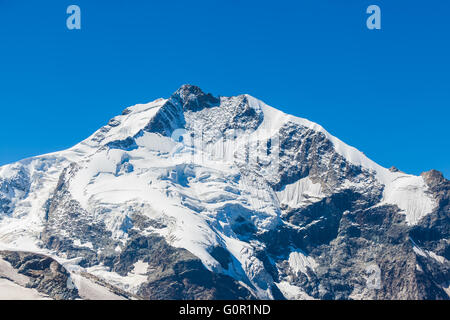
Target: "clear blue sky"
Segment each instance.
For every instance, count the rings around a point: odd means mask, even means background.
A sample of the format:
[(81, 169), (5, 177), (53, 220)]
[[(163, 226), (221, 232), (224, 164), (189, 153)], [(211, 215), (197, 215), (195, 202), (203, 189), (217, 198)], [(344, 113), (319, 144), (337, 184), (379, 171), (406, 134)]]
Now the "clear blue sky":
[[(449, 118), (450, 112), (450, 1), (438, 0), (419, 1), (415, 0), (299, 0), (285, 1), (245, 0), (164, 1), (142, 0), (119, 1), (110, 0), (32, 1), (0, 0), (0, 165), (31, 156), (67, 148), (87, 137), (128, 106), (168, 96), (183, 83), (195, 84), (216, 95), (232, 95), (248, 93), (283, 111), (317, 122), (343, 141), (358, 148), (375, 161), (386, 167), (394, 165), (406, 172), (417, 174), (433, 168), (443, 171), (446, 177), (450, 176)], [(82, 30), (70, 32), (66, 27), (66, 7), (71, 4), (80, 5), (82, 13)], [(366, 28), (366, 8), (371, 4), (380, 5), (382, 12), (382, 31), (371, 31)]]

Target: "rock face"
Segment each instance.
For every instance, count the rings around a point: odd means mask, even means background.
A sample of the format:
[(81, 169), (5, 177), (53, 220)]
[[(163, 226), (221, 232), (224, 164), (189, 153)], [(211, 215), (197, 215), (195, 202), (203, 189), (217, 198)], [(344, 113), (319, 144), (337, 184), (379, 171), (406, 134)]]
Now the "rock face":
[(8, 262), (18, 273), (28, 277), (29, 281), (24, 285), (28, 288), (36, 289), (40, 292), (54, 299), (61, 300), (70, 300), (79, 298), (77, 288), (70, 283), (70, 275), (65, 269), (65, 268), (52, 258), (39, 254), (24, 252), (0, 251), (0, 258)]
[[(0, 244), (11, 249), (3, 258), (20, 271), (33, 279), (30, 285), (53, 298), (64, 299), (99, 295), (141, 299), (449, 299), (450, 261), (450, 182), (434, 169), (417, 177), (402, 172), (395, 168), (383, 169), (358, 151), (332, 136), (317, 124), (285, 114), (248, 95), (217, 98), (194, 86), (184, 85), (169, 98), (130, 107), (83, 142), (65, 151), (33, 158), (0, 168)], [(76, 280), (74, 290), (63, 286), (69, 275)], [(31, 247), (56, 259), (22, 251)], [(64, 269), (58, 262), (64, 260)]]
[(147, 263), (152, 271), (149, 275), (146, 283), (141, 286), (137, 294), (146, 299), (161, 299), (170, 300), (174, 299), (181, 300), (185, 299), (192, 300), (219, 299), (252, 299), (250, 292), (231, 277), (211, 272), (206, 269), (200, 260), (185, 249), (179, 249), (169, 246), (163, 238), (155, 236), (143, 237), (138, 236), (128, 243), (120, 255), (116, 257), (111, 265), (113, 269), (120, 274), (126, 275), (130, 272), (133, 265), (140, 259)]

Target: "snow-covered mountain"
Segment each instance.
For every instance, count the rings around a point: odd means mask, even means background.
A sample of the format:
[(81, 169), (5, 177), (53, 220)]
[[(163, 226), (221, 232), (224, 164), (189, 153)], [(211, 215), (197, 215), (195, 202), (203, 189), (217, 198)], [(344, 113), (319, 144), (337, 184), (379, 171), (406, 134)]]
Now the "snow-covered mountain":
[(215, 97), (194, 86), (184, 85), (169, 98), (129, 107), (88, 138), (68, 150), (26, 159), (0, 168), (0, 298), (13, 297), (68, 299), (342, 299), (448, 299), (450, 279), (449, 181), (435, 170), (416, 176), (379, 166), (357, 150), (334, 137), (317, 124), (281, 112), (248, 95), (229, 97)]

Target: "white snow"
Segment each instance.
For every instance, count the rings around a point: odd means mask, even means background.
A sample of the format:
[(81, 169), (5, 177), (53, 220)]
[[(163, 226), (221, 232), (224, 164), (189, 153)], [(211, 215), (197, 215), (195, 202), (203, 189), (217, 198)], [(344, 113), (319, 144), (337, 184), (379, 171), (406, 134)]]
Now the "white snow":
[(427, 257), (427, 255), (424, 250), (423, 250), (419, 247), (415, 245), (413, 247), (413, 251), (418, 255), (422, 256), (423, 257)]
[(448, 262), (446, 258), (442, 256), (438, 255), (432, 251), (427, 250), (428, 255), (434, 259), (438, 262), (442, 264), (444, 264)]
[(81, 242), (79, 239), (75, 239), (73, 242), (75, 246), (81, 247), (85, 247), (88, 248), (93, 249), (93, 244), (91, 242), (81, 243)]
[(449, 298), (450, 298), (450, 281), (448, 281), (448, 282), (441, 285), (442, 289), (445, 291)]
[(285, 297), (289, 300), (315, 300), (314, 298), (310, 296), (299, 287), (293, 285), (286, 281), (282, 281), (280, 282), (275, 284)]
[[(123, 223), (131, 213), (138, 211), (151, 219), (164, 221), (168, 227), (149, 231), (157, 232), (175, 247), (185, 248), (202, 260), (207, 269), (228, 274), (243, 282), (251, 282), (260, 298), (270, 298), (267, 289), (257, 287), (259, 283), (272, 281), (259, 260), (254, 257), (254, 248), (249, 243), (239, 240), (231, 227), (232, 220), (241, 217), (251, 222), (260, 232), (276, 228), (280, 222), (280, 203), (293, 208), (311, 204), (326, 196), (321, 185), (306, 177), (286, 186), (276, 194), (261, 175), (269, 180), (277, 176), (272, 167), (262, 168), (260, 172), (248, 172), (242, 168), (245, 155), (242, 146), (249, 143), (260, 145), (275, 134), (286, 123), (293, 122), (322, 133), (332, 142), (337, 152), (351, 162), (375, 173), (380, 183), (385, 185), (382, 203), (397, 205), (405, 215), (408, 224), (415, 224), (424, 216), (432, 211), (436, 204), (429, 194), (423, 178), (398, 172), (394, 173), (378, 165), (359, 151), (334, 137), (317, 124), (304, 119), (291, 116), (277, 110), (246, 94), (251, 107), (264, 113), (264, 120), (255, 132), (244, 132), (233, 142), (218, 141), (209, 145), (207, 150), (199, 150), (160, 135), (141, 131), (167, 100), (159, 99), (147, 104), (141, 104), (128, 108), (128, 114), (117, 116), (106, 126), (75, 146), (67, 150), (24, 160), (12, 165), (0, 167), (0, 177), (13, 178), (22, 167), (30, 177), (30, 194), (19, 194), (12, 199), (15, 209), (10, 218), (5, 216), (0, 219), (0, 246), (21, 250), (42, 251), (37, 245), (45, 215), (44, 204), (57, 185), (61, 171), (74, 161), (80, 168), (69, 183), (69, 191), (93, 219), (103, 221), (115, 239), (126, 240), (127, 234)], [(145, 281), (149, 265), (139, 260), (132, 273), (123, 277), (101, 266), (93, 267), (88, 271), (132, 293)], [(295, 251), (290, 254), (288, 262), (294, 272), (306, 272), (307, 266), (314, 270), (317, 265), (313, 259), (300, 252)], [(235, 259), (229, 270), (224, 270), (210, 254), (208, 248), (223, 245)], [(136, 136), (137, 149), (127, 150), (100, 148), (107, 143)], [(75, 275), (74, 279), (87, 288), (85, 295), (100, 298), (109, 294), (88, 280)], [(305, 297), (300, 289), (281, 283), (277, 285), (294, 297)], [(78, 241), (75, 245), (93, 248), (93, 243), (82, 243)], [(226, 120), (216, 115), (217, 124)]]
[(83, 299), (90, 300), (126, 300), (124, 297), (116, 295), (110, 291), (105, 287), (101, 286), (90, 279), (86, 278), (79, 274), (71, 273), (71, 278), (75, 286), (77, 287), (79, 296)]
[(306, 274), (307, 274), (307, 269), (309, 268), (313, 270), (314, 271), (318, 265), (312, 257), (308, 256), (302, 252), (300, 251), (294, 251), (290, 253), (288, 261), (290, 267), (293, 272), (296, 273), (300, 272)]
[(114, 272), (112, 272), (106, 267), (100, 265), (92, 267), (86, 269), (87, 272), (92, 274), (121, 289), (131, 293), (135, 294), (139, 288), (141, 284), (145, 283), (148, 277), (149, 276), (139, 274), (131, 273), (124, 277)]
[(0, 278), (0, 300), (52, 300), (48, 296), (41, 294), (35, 289), (25, 288), (9, 280)]
[(31, 280), (26, 276), (17, 272), (17, 270), (12, 267), (10, 263), (2, 259), (0, 259), (0, 278), (6, 278), (12, 281), (21, 286), (24, 286)]
[(149, 264), (140, 260), (134, 264), (134, 268), (132, 272), (131, 273), (138, 275), (143, 275), (147, 274), (149, 268)]
[(385, 184), (384, 196), (381, 204), (387, 203), (388, 204), (396, 204), (406, 215), (406, 221), (411, 225), (417, 224), (424, 216), (432, 212), (432, 210), (436, 207), (437, 203), (430, 195), (426, 193), (427, 187), (422, 177), (408, 175), (401, 173), (393, 173), (389, 182)]
[(285, 204), (292, 208), (300, 207), (301, 206), (310, 204), (321, 200), (325, 195), (322, 191), (322, 186), (318, 183), (313, 183), (309, 177), (306, 177), (295, 182), (291, 184), (284, 186), (281, 191), (278, 191), (277, 194), (280, 204)]
[(411, 239), (409, 240), (411, 241), (413, 246), (413, 250), (416, 254), (426, 258), (426, 257), (430, 257), (432, 258), (439, 263), (444, 264), (448, 262), (446, 258), (442, 256), (437, 255), (435, 252), (429, 250), (425, 250), (421, 248)]

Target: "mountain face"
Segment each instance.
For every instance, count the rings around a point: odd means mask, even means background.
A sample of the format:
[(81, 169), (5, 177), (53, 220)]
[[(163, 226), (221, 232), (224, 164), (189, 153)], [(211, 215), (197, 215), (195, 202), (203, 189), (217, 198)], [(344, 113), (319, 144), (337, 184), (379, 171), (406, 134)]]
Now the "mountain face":
[(317, 124), (285, 114), (248, 95), (232, 97), (215, 97), (194, 86), (184, 85), (169, 98), (127, 108), (87, 139), (67, 150), (23, 160), (0, 168), (0, 298), (17, 296), (35, 299), (349, 299), (449, 299), (450, 269), (450, 182), (437, 171), (426, 172), (420, 176), (409, 175), (394, 169), (385, 169), (330, 134)]

